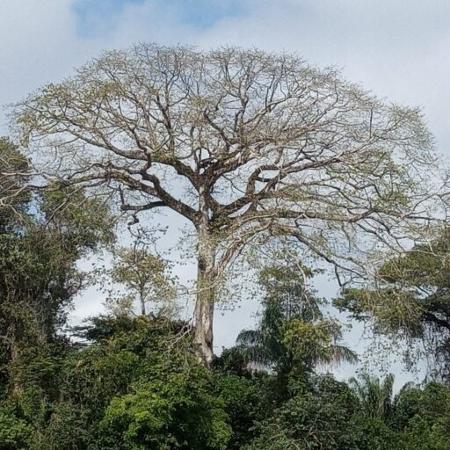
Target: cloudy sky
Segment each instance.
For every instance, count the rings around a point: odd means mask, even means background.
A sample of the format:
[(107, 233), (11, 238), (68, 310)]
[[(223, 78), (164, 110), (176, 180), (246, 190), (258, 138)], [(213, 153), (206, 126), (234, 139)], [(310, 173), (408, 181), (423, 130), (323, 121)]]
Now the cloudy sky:
[[(60, 80), (71, 73), (72, 69), (105, 49), (126, 47), (138, 41), (149, 41), (167, 44), (189, 44), (201, 47), (210, 47), (234, 45), (298, 53), (311, 63), (320, 66), (338, 66), (349, 80), (359, 83), (379, 96), (394, 102), (422, 108), (427, 122), (435, 137), (437, 150), (450, 157), (450, 128), (447, 123), (450, 117), (450, 0), (167, 0), (0, 0), (0, 104), (4, 105), (18, 100), (44, 83)], [(229, 321), (241, 325), (251, 323), (250, 307), (242, 310)], [(217, 341), (228, 345), (234, 338), (234, 332), (223, 326)], [(90, 312), (96, 308), (95, 299), (89, 297), (78, 305), (79, 311)], [(0, 113), (0, 133), (7, 134), (7, 121), (5, 113)]]

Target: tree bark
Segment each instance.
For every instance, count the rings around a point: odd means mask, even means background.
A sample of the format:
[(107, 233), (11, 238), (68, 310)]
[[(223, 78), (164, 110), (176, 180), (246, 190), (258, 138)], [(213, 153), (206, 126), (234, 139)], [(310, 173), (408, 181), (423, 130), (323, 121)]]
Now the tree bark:
[(139, 294), (139, 299), (141, 310), (141, 314), (142, 316), (146, 316), (147, 315), (146, 310), (145, 297), (141, 290), (141, 292)]
[(194, 315), (195, 325), (194, 342), (201, 357), (207, 367), (211, 364), (213, 357), (213, 329), (214, 307), (216, 291), (216, 269), (215, 265), (216, 255), (216, 246), (209, 230), (209, 219), (206, 204), (201, 201), (200, 204), (201, 217), (200, 222), (197, 226), (198, 238), (198, 262), (196, 302)]
[(199, 269), (198, 276), (198, 285), (199, 283), (195, 308), (195, 325), (194, 342), (201, 357), (205, 365), (209, 367), (213, 358), (213, 328), (214, 306), (214, 288), (210, 286), (211, 278), (209, 273)]

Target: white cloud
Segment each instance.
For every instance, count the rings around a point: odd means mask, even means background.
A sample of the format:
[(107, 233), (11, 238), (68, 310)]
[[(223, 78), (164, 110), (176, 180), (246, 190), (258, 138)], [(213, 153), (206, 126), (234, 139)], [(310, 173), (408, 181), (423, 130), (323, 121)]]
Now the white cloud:
[(0, 67), (1, 73), (0, 100), (2, 104), (16, 100), (32, 89), (51, 78), (63, 76), (63, 69), (68, 69), (69, 53), (78, 54), (80, 45), (73, 39), (74, 18), (70, 16), (69, 0), (47, 0), (39, 1), (23, 0), (21, 1), (5, 1), (0, 3), (0, 39), (2, 43), (0, 50)]
[[(298, 52), (311, 62), (320, 65), (336, 65), (343, 68), (346, 76), (382, 96), (395, 101), (423, 107), (432, 131), (437, 135), (439, 148), (445, 152), (450, 143), (450, 128), (445, 124), (450, 114), (450, 106), (444, 99), (450, 74), (450, 61), (447, 54), (450, 47), (450, 29), (447, 24), (450, 13), (450, 3), (443, 0), (420, 1), (384, 0), (241, 0), (242, 15), (221, 19), (207, 29), (182, 22), (182, 14), (168, 3), (147, 0), (142, 3), (129, 3), (123, 8), (120, 16), (115, 18), (106, 34), (83, 37), (77, 33), (76, 17), (73, 6), (77, 0), (3, 0), (0, 4), (0, 67), (1, 73), (0, 104), (12, 102), (43, 83), (69, 75), (73, 67), (96, 55), (102, 48), (125, 47), (137, 41), (153, 41), (172, 44), (187, 43), (208, 47), (233, 44), (241, 46)], [(108, 18), (96, 18), (108, 22)]]

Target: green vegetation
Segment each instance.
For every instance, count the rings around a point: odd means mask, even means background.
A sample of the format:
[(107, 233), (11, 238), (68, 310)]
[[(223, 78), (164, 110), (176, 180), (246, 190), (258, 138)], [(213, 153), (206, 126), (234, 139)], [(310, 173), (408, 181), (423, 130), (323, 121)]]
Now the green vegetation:
[[(351, 313), (353, 318), (373, 325), (375, 332), (407, 343), (406, 349), (410, 350), (415, 344), (420, 343), (430, 358), (434, 360), (434, 375), (448, 380), (450, 376), (450, 242), (449, 228), (446, 226), (435, 231), (431, 239), (426, 242), (417, 243), (410, 251), (400, 256), (396, 255), (386, 261), (380, 268), (377, 275), (377, 285), (368, 284), (362, 288), (347, 288), (342, 292), (342, 296), (334, 301), (336, 306)], [(409, 359), (409, 352), (405, 351), (405, 359)]]
[[(389, 388), (392, 381), (390, 377), (382, 382), (366, 376), (348, 385), (337, 381), (330, 375), (302, 374), (294, 370), (288, 374), (253, 372), (244, 369), (239, 359), (232, 365), (229, 351), (215, 362), (213, 369), (206, 369), (198, 360), (193, 350), (192, 335), (183, 333), (186, 325), (164, 319), (99, 317), (85, 331), (96, 339), (82, 347), (67, 344), (57, 352), (48, 349), (27, 354), (16, 369), (20, 373), (21, 389), (5, 395), (0, 411), (0, 447), (7, 449), (279, 449), (386, 449), (449, 449), (450, 389), (443, 384), (431, 383), (421, 387), (408, 385), (394, 398)], [(2, 388), (8, 392), (8, 383)]]

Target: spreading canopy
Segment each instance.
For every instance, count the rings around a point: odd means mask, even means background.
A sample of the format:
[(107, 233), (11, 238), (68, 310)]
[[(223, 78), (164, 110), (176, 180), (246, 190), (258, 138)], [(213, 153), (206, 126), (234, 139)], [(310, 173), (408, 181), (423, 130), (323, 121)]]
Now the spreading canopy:
[[(23, 142), (39, 153), (35, 159), (46, 173), (51, 173), (67, 183), (82, 184), (109, 192), (124, 209), (134, 215), (157, 208), (170, 208), (192, 223), (197, 232), (199, 273), (197, 305), (212, 305), (218, 276), (256, 237), (291, 236), (307, 251), (334, 264), (337, 274), (361, 274), (367, 267), (363, 255), (382, 246), (397, 250), (419, 229), (411, 224), (427, 216), (424, 205), (430, 194), (423, 184), (423, 178), (430, 178), (430, 168), (434, 162), (430, 137), (419, 111), (384, 103), (346, 81), (333, 69), (318, 70), (297, 57), (229, 48), (210, 51), (200, 51), (183, 47), (171, 48), (142, 44), (125, 51), (111, 51), (83, 66), (71, 77), (60, 83), (47, 85), (17, 106), (15, 116)], [(205, 328), (212, 328), (212, 308), (206, 306), (196, 310), (197, 321), (208, 322)]]
[(163, 207), (172, 208), (197, 226), (202, 220), (201, 208), (206, 208), (208, 221), (213, 230), (219, 232), (225, 263), (235, 255), (237, 249), (262, 229), (277, 234), (294, 234), (306, 247), (331, 259), (342, 257), (342, 242), (328, 239), (330, 233), (339, 233), (347, 241), (357, 229), (389, 241), (407, 217), (413, 217), (424, 192), (416, 179), (432, 161), (429, 134), (417, 110), (385, 104), (345, 81), (333, 70), (317, 70), (294, 56), (231, 49), (203, 52), (185, 48), (167, 48), (143, 44), (126, 51), (112, 51), (82, 67), (74, 76), (61, 83), (48, 85), (19, 105), (16, 115), (24, 138), (32, 138), (35, 145), (58, 150), (51, 156), (58, 175), (74, 183), (100, 184), (115, 191), (123, 209), (134, 212)]

